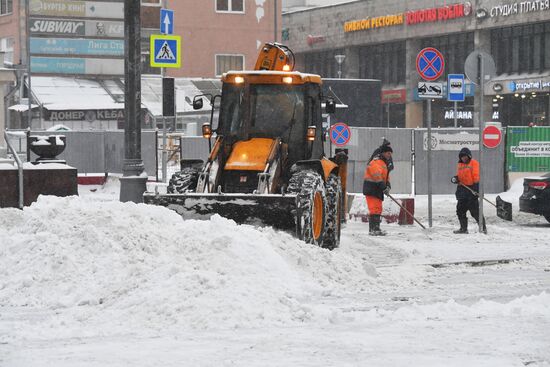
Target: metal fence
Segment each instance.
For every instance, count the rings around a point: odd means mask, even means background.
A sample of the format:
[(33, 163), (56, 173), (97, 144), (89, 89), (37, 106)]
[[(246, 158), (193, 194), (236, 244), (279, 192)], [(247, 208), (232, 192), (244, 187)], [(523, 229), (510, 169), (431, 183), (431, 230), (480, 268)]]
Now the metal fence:
[[(66, 148), (57, 158), (66, 160), (67, 164), (73, 167), (77, 168), (79, 174), (101, 173), (122, 173), (124, 157), (124, 130), (117, 130), (101, 131), (93, 130), (91, 131), (67, 131), (59, 132), (37, 131), (31, 131), (29, 135), (39, 135), (43, 136), (56, 135), (64, 135), (66, 138)], [(149, 176), (157, 176), (157, 131), (147, 130), (149, 131), (142, 131), (141, 138), (141, 154), (145, 170)], [(31, 152), (31, 161), (38, 157)], [(26, 145), (24, 140), (21, 147), (25, 150)]]
[[(392, 186), (392, 192), (399, 193), (408, 194), (412, 193), (412, 129), (365, 128), (358, 128), (352, 127), (350, 142), (347, 147), (349, 153), (348, 176), (348, 192), (362, 192), (364, 174), (367, 163), (375, 149), (379, 147), (385, 138), (390, 141), (393, 152), (394, 169), (390, 175), (390, 179)], [(332, 144), (332, 153), (335, 148)]]
[[(391, 142), (395, 169), (391, 173), (392, 192), (402, 194), (423, 194), (428, 193), (427, 180), (428, 175), (427, 158), (427, 129), (352, 128), (352, 134), (350, 142), (346, 147), (349, 153), (348, 176), (348, 192), (362, 192), (363, 180), (366, 165), (374, 150), (379, 147), (384, 137)], [(458, 153), (464, 145), (472, 150), (474, 158), (479, 159), (478, 136), (478, 129), (433, 129), (432, 136), (432, 194), (453, 194), (457, 187), (450, 182), (450, 178), (456, 174), (456, 167), (458, 160)], [(487, 193), (496, 193), (505, 191), (504, 144), (500, 144), (498, 148), (492, 149), (485, 148), (482, 169), (484, 188)], [(208, 144), (202, 137), (182, 137), (182, 157), (186, 159), (205, 159), (208, 154)], [(327, 142), (325, 151), (333, 153), (336, 147)], [(415, 158), (413, 165), (413, 154)]]
[[(451, 177), (456, 175), (456, 168), (458, 161), (458, 154), (462, 147), (468, 147), (472, 152), (474, 158), (479, 160), (479, 129), (432, 129), (432, 157), (431, 162), (432, 194), (451, 194), (455, 192), (457, 186), (450, 182)], [(505, 144), (501, 143), (497, 148), (491, 149), (483, 147), (483, 160), (481, 164), (481, 172), (485, 193), (498, 193), (505, 190), (505, 172), (504, 168), (505, 150)], [(428, 175), (429, 171), (427, 163), (428, 148), (427, 143), (427, 129), (415, 129), (415, 189), (416, 194), (428, 194)]]

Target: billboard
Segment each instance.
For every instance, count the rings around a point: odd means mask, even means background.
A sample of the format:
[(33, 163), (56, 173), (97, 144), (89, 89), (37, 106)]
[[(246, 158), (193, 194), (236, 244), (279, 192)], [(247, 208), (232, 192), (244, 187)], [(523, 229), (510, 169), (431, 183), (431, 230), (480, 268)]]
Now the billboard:
[(48, 36), (85, 36), (96, 37), (119, 38), (124, 38), (124, 25), (122, 21), (88, 20), (77, 20), (50, 18), (31, 18), (29, 26), (30, 31), (33, 35)]
[(508, 127), (506, 137), (506, 165), (508, 172), (550, 172), (550, 127)]
[(31, 72), (39, 74), (55, 74), (86, 75), (124, 75), (124, 59), (74, 58), (52, 57), (47, 57), (31, 56)]
[(55, 0), (30, 0), (29, 12), (31, 16), (45, 16), (64, 17), (75, 18), (73, 17), (90, 18), (124, 19), (124, 4), (120, 2), (79, 1)]
[(83, 39), (65, 38), (41, 38), (31, 37), (30, 42), (30, 46), (31, 54), (65, 55), (117, 56), (124, 56), (124, 40)]

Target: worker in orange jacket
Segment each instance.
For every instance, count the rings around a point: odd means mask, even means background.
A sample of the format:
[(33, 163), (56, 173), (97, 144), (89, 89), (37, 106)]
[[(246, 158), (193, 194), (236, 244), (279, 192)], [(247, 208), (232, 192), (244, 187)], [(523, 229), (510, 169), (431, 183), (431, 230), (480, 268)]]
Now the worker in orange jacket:
[[(454, 231), (455, 234), (468, 234), (468, 220), (466, 215), (469, 210), (472, 217), (479, 223), (479, 205), (478, 196), (471, 192), (478, 193), (480, 177), (479, 170), (479, 162), (472, 158), (472, 152), (467, 148), (462, 148), (459, 154), (459, 159), (456, 176), (452, 177), (451, 181), (458, 185), (456, 191), (455, 195), (457, 199), (457, 206), (456, 211), (460, 224), (460, 228)], [(471, 191), (464, 187), (465, 185), (473, 191)], [(485, 223), (482, 224), (485, 232)]]
[(363, 193), (366, 197), (369, 214), (369, 234), (375, 236), (384, 236), (386, 233), (380, 229), (382, 206), (384, 198), (384, 194), (389, 194), (391, 187), (389, 180), (389, 175), (388, 164), (391, 160), (393, 151), (389, 145), (384, 145), (379, 148), (380, 152), (377, 156), (368, 163), (364, 176)]

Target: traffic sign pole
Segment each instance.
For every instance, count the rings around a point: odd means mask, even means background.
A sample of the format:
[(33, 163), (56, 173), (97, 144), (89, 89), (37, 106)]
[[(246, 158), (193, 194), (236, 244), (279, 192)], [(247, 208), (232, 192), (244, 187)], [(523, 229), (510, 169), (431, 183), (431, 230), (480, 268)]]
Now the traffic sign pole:
[(480, 105), (479, 128), (479, 155), (480, 159), (479, 166), (480, 167), (479, 174), (479, 233), (488, 233), (484, 229), (484, 221), (485, 221), (483, 213), (484, 203), (484, 189), (482, 172), (483, 162), (483, 144), (482, 139), (484, 124), (484, 87), (485, 83), (484, 70), (484, 63), (482, 59), (482, 55), (478, 54), (478, 59), (480, 86), (480, 92), (481, 96)]
[(457, 108), (458, 110), (457, 106), (458, 102), (456, 100), (454, 103), (454, 127), (457, 128)]
[(428, 115), (428, 155), (427, 159), (428, 171), (428, 207), (429, 227), (432, 228), (433, 224), (432, 196), (432, 168), (431, 170), (432, 165), (431, 161), (432, 155), (431, 142), (432, 130), (431, 132), (432, 124), (431, 99), (428, 99), (427, 111)]

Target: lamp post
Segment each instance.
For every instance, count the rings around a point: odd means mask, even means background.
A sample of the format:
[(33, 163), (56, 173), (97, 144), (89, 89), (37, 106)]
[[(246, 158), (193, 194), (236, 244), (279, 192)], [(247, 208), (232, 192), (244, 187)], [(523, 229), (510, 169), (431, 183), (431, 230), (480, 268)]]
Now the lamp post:
[(141, 41), (140, 2), (133, 0), (124, 0), (125, 54), (125, 133), (124, 146), (125, 150), (123, 166), (123, 176), (120, 180), (120, 201), (139, 203), (143, 202), (143, 194), (146, 189), (146, 182), (148, 177), (144, 170), (144, 166), (141, 155)]
[(342, 76), (342, 62), (343, 64), (345, 57), (346, 59), (346, 55), (341, 54), (337, 54), (336, 56), (335, 54), (335, 58), (338, 65), (338, 78), (341, 78)]

